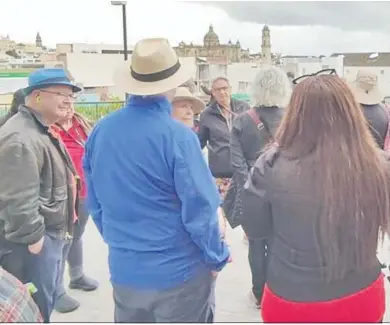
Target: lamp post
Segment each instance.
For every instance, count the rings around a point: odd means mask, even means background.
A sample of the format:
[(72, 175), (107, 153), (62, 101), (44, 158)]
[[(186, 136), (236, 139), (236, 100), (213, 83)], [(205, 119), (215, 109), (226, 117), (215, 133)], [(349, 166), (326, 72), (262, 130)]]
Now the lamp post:
[(127, 26), (126, 9), (127, 1), (111, 1), (111, 5), (116, 6), (120, 6), (122, 7), (122, 11), (123, 29), (123, 36), (124, 54), (124, 60), (127, 61), (128, 57), (127, 38)]

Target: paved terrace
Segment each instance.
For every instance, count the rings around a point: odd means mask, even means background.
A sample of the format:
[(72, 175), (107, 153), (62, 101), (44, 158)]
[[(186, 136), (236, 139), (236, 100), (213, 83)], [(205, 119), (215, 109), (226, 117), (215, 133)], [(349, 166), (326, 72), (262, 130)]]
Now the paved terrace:
[[(247, 247), (242, 240), (242, 233), (241, 229), (232, 230), (228, 229), (227, 236), (231, 249), (233, 260), (220, 274), (217, 282), (216, 303), (216, 322), (260, 322), (261, 320), (259, 312), (249, 300), (250, 284), (250, 273), (247, 258)], [(97, 291), (88, 293), (71, 290), (67, 291), (81, 302), (81, 306), (77, 311), (67, 314), (59, 314), (54, 312), (52, 318), (53, 322), (113, 322), (113, 302), (107, 262), (107, 248), (97, 231), (92, 221), (90, 221), (87, 228), (84, 239), (85, 251), (85, 265), (86, 273), (96, 278), (100, 283), (100, 287)], [(390, 316), (388, 311), (384, 321), (390, 321)], [(387, 282), (387, 297), (389, 297), (390, 289)], [(385, 253), (381, 251), (381, 255)]]

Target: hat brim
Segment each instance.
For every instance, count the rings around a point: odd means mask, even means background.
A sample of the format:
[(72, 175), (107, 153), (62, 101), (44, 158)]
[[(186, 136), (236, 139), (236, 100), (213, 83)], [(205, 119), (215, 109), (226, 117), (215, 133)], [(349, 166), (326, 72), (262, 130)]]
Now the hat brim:
[(374, 105), (378, 104), (383, 100), (383, 96), (382, 94), (377, 87), (376, 87), (371, 90), (367, 92), (364, 90), (358, 87), (356, 81), (352, 83), (352, 88), (354, 92), (356, 100), (358, 103), (366, 105)]
[(192, 109), (194, 113), (194, 114), (198, 114), (203, 111), (206, 105), (205, 104), (202, 100), (196, 97), (184, 96), (177, 96), (176, 98), (175, 96), (172, 102), (186, 100), (191, 102), (192, 104)]
[(116, 70), (113, 77), (114, 82), (118, 88), (120, 88), (124, 92), (133, 95), (139, 95), (143, 96), (160, 94), (166, 92), (170, 90), (175, 89), (185, 82), (189, 80), (190, 76), (190, 70), (182, 65), (175, 74), (168, 78), (159, 81), (153, 82), (142, 82), (135, 79), (131, 76), (130, 69), (130, 59), (119, 65), (119, 66)]
[(63, 81), (65, 82), (47, 83), (42, 83), (38, 85), (30, 86), (27, 87), (23, 89), (23, 92), (26, 97), (28, 95), (35, 90), (42, 89), (54, 86), (67, 86), (71, 88), (72, 88), (73, 92), (76, 93), (81, 91), (83, 89), (71, 83), (67, 82)]

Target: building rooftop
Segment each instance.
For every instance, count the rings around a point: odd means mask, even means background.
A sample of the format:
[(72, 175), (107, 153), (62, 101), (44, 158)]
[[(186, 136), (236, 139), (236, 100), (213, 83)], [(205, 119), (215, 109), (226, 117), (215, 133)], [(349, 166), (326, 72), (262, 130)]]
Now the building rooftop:
[(368, 58), (374, 52), (368, 52), (366, 53), (333, 53), (330, 57), (344, 56), (344, 66), (368, 67), (379, 67), (390, 66), (390, 52), (378, 52), (378, 57), (372, 60)]

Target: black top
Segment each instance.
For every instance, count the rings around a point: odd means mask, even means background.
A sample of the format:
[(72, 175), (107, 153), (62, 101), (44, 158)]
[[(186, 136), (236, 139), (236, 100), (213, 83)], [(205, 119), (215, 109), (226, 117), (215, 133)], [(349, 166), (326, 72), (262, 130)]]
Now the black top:
[[(198, 135), (202, 149), (207, 145), (208, 151), (209, 167), (213, 176), (216, 178), (231, 178), (233, 174), (233, 171), (230, 160), (230, 134), (231, 124), (230, 127), (222, 114), (216, 102), (213, 102), (200, 114)], [(232, 122), (240, 114), (249, 108), (249, 104), (243, 101), (232, 99), (231, 102), (231, 111), (236, 114), (232, 118)]]
[[(287, 300), (299, 302), (310, 302), (331, 300), (346, 296), (357, 292), (373, 283), (380, 276), (381, 268), (375, 252), (367, 263), (367, 271), (357, 273), (354, 265), (350, 265), (349, 271), (345, 277), (339, 280), (328, 283), (325, 278), (324, 264), (320, 257), (321, 249), (319, 234), (319, 219), (321, 214), (322, 202), (315, 194), (315, 187), (319, 184), (313, 184), (312, 180), (301, 176), (300, 169), (303, 162), (307, 167), (314, 163), (310, 155), (300, 160), (292, 160), (283, 155), (277, 147), (272, 147), (258, 159), (244, 188), (242, 199), (244, 210), (242, 221), (242, 225), (248, 237), (254, 239), (269, 238), (269, 261), (267, 273), (267, 284), (275, 294)], [(390, 168), (390, 162), (388, 158), (384, 162), (386, 168)]]
[(243, 113), (235, 119), (231, 133), (230, 141), (231, 151), (231, 162), (234, 172), (231, 185), (223, 203), (222, 207), (231, 227), (237, 227), (240, 223), (243, 211), (241, 197), (242, 193), (242, 189), (247, 179), (249, 170), (254, 166), (256, 161), (266, 147), (274, 137), (284, 111), (281, 107), (255, 107), (255, 111), (258, 119), (262, 121), (264, 127), (258, 128), (257, 124), (247, 112)]
[(379, 104), (375, 105), (362, 105), (364, 115), (369, 125), (371, 133), (380, 148), (383, 149), (384, 147), (384, 141), (386, 134), (388, 126), (388, 115), (385, 109), (382, 105)]

